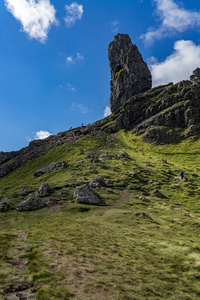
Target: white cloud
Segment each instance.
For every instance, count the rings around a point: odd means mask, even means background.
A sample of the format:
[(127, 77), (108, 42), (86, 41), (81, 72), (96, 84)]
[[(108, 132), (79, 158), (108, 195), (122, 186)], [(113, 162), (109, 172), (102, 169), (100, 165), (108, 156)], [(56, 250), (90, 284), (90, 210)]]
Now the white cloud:
[(69, 88), (74, 92), (77, 90), (69, 83), (67, 84), (68, 88)]
[(28, 34), (30, 38), (35, 38), (41, 42), (45, 42), (52, 24), (58, 24), (55, 16), (56, 12), (55, 7), (51, 4), (49, 0), (37, 0), (39, 1), (33, 0), (4, 0), (7, 10), (11, 12), (14, 17), (21, 22), (22, 26), (22, 31)]
[(77, 62), (77, 61), (81, 61), (84, 60), (84, 56), (81, 54), (77, 52), (75, 57), (74, 58), (71, 56), (70, 56), (66, 58), (66, 62), (69, 64), (73, 64)]
[(35, 133), (34, 139), (37, 139), (35, 140), (40, 139), (44, 139), (50, 136), (51, 135), (53, 135), (47, 131), (43, 131), (41, 130), (37, 132), (36, 131), (36, 135)]
[(103, 117), (106, 117), (110, 115), (111, 114), (111, 110), (110, 107), (106, 106), (105, 110), (104, 111)]
[(174, 52), (169, 56), (162, 62), (156, 62), (154, 57), (153, 60), (149, 65), (152, 74), (153, 82), (153, 86), (161, 85), (162, 84), (166, 84), (170, 82), (174, 82), (175, 83), (182, 80), (189, 79), (190, 75), (192, 75), (192, 71), (198, 67), (200, 67), (200, 46), (193, 43), (193, 41), (185, 40), (180, 40), (174, 43)]
[(65, 7), (67, 15), (66, 15), (65, 19), (65, 23), (68, 28), (72, 27), (75, 23), (77, 20), (81, 20), (84, 11), (83, 10), (83, 5), (79, 5), (75, 2), (74, 2), (70, 5), (66, 5)]
[(115, 21), (110, 22), (112, 33), (116, 34), (119, 30), (119, 22), (115, 20)]
[(78, 106), (79, 110), (84, 114), (88, 112), (88, 108), (86, 107), (81, 104), (79, 105)]
[(146, 34), (141, 35), (141, 38), (145, 40), (146, 43), (152, 43), (156, 39), (161, 39), (162, 37), (171, 36), (178, 32), (180, 33), (192, 28), (199, 27), (200, 25), (200, 13), (193, 10), (187, 10), (182, 7), (178, 6), (173, 0), (153, 0), (156, 5), (156, 14), (158, 15), (161, 22), (160, 26), (157, 28), (149, 28)]

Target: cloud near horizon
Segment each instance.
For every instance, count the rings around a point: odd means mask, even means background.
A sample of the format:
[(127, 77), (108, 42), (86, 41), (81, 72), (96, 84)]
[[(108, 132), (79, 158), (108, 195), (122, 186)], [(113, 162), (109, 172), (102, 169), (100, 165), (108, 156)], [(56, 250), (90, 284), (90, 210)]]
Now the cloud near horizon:
[(162, 62), (158, 62), (154, 57), (150, 59), (148, 64), (152, 74), (153, 86), (156, 86), (169, 83), (170, 81), (175, 83), (180, 81), (189, 79), (190, 75), (192, 75), (192, 71), (198, 67), (200, 67), (200, 45), (196, 45), (193, 41), (187, 40), (179, 40), (174, 43), (174, 52), (169, 56)]
[(185, 9), (177, 5), (175, 1), (171, 0), (154, 0), (155, 6), (156, 4), (156, 9), (155, 13), (159, 18), (161, 23), (159, 27), (155, 28), (150, 27), (146, 33), (141, 35), (140, 38), (144, 40), (146, 44), (150, 44), (156, 39), (160, 39), (164, 37), (171, 36), (178, 32), (180, 33), (185, 31), (189, 29), (196, 28), (200, 27), (200, 12)]
[(7, 9), (15, 18), (21, 22), (22, 26), (21, 30), (28, 34), (29, 37), (38, 40), (43, 43), (45, 42), (48, 36), (48, 33), (52, 25), (58, 23), (55, 16), (56, 12), (55, 8), (49, 0), (38, 0), (40, 1), (33, 0), (29, 1), (25, 0), (4, 0), (5, 5)]
[(64, 18), (66, 26), (69, 28), (73, 26), (77, 20), (81, 20), (81, 19), (83, 15), (84, 10), (83, 9), (83, 5), (79, 5), (75, 2), (74, 1), (71, 5), (67, 5), (65, 6), (66, 12), (66, 17)]
[(111, 116), (111, 110), (109, 106), (106, 106), (105, 111), (104, 109), (103, 117), (105, 118), (109, 116), (110, 114)]

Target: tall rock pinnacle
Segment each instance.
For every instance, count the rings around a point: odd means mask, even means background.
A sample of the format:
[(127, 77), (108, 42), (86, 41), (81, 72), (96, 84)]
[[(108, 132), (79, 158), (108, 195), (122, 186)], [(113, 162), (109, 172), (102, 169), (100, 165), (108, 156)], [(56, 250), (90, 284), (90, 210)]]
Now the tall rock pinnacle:
[(110, 64), (111, 76), (111, 83), (110, 81), (111, 91), (110, 99), (111, 111), (113, 112), (119, 107), (127, 100), (131, 97), (135, 95), (145, 91), (151, 88), (152, 84), (152, 79), (151, 74), (146, 64), (143, 60), (141, 55), (136, 45), (133, 45), (130, 38), (127, 34), (117, 34), (114, 39), (109, 45), (108, 52), (108, 56)]

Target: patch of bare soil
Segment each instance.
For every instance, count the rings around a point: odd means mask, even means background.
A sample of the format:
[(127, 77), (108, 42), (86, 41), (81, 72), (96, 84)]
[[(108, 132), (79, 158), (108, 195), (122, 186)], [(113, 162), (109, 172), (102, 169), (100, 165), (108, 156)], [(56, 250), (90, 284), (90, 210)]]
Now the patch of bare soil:
[(127, 189), (124, 189), (121, 193), (121, 197), (119, 201), (120, 202), (118, 202), (113, 205), (109, 207), (111, 208), (117, 208), (130, 201), (131, 199), (131, 195), (129, 194)]

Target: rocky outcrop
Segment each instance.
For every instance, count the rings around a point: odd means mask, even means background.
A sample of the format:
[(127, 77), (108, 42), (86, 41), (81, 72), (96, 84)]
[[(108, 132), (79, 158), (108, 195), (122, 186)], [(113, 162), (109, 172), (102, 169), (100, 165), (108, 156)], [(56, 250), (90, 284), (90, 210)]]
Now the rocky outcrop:
[(36, 178), (41, 176), (49, 172), (57, 170), (62, 170), (60, 169), (65, 168), (69, 166), (69, 164), (65, 161), (61, 161), (63, 162), (54, 162), (50, 164), (46, 167), (38, 170), (34, 172), (34, 178)]
[(17, 210), (20, 211), (27, 211), (31, 210), (30, 211), (38, 209), (43, 207), (47, 205), (46, 204), (44, 200), (36, 197), (33, 197), (29, 198), (27, 200), (23, 201), (18, 205)]
[(90, 187), (94, 188), (98, 187), (102, 187), (106, 185), (105, 182), (105, 181), (104, 177), (100, 176), (98, 176), (96, 177), (91, 179), (89, 184), (90, 186)]
[(200, 68), (196, 68), (193, 72), (193, 75), (190, 76), (190, 81), (194, 83), (200, 84)]
[(147, 90), (151, 88), (152, 84), (152, 77), (147, 65), (144, 61), (136, 45), (133, 45), (130, 38), (127, 34), (117, 34), (114, 39), (110, 44), (108, 50), (108, 55), (110, 64), (111, 78), (111, 92), (110, 99), (111, 111), (114, 112), (127, 100), (131, 97)]
[(73, 194), (73, 198), (75, 202), (76, 201), (83, 204), (90, 204), (99, 205), (103, 204), (102, 200), (98, 198), (98, 197), (94, 191), (92, 190), (88, 184), (83, 185), (78, 187), (77, 186)]

